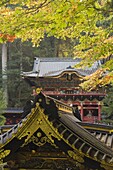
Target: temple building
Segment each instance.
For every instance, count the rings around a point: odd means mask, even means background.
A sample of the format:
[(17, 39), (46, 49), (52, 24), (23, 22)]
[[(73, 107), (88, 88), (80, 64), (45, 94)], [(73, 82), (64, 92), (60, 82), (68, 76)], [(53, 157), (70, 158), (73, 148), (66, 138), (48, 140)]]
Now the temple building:
[(113, 170), (113, 127), (109, 125), (95, 124), (86, 123), (79, 121), (73, 113), (72, 107), (60, 101), (45, 95), (41, 91), (35, 96), (35, 100), (32, 106), (27, 113), (24, 111), (24, 115), (22, 120), (18, 123), (12, 126), (9, 130), (5, 131), (3, 130), (0, 136), (0, 169), (3, 170)]
[(99, 61), (95, 62), (92, 66), (93, 67), (87, 67), (83, 69), (81, 68), (77, 68), (76, 65), (80, 63), (81, 59), (77, 58), (76, 59), (70, 58), (36, 58), (34, 59), (34, 63), (33, 70), (30, 72), (24, 72), (22, 76), (30, 85), (33, 89), (33, 90), (35, 94), (35, 88), (41, 88), (43, 93), (49, 96), (59, 100), (65, 103), (74, 107), (77, 107), (81, 115), (82, 121), (85, 122), (92, 122), (90, 123), (99, 122), (101, 119), (101, 113), (102, 101), (105, 96), (105, 90), (101, 88), (89, 92), (82, 90), (80, 86), (78, 85), (84, 81), (84, 77), (93, 73), (101, 66), (101, 62)]

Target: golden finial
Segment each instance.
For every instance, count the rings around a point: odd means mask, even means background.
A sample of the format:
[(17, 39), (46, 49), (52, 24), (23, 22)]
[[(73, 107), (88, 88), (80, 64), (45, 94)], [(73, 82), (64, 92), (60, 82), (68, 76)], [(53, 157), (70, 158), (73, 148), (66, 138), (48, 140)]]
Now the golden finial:
[(36, 88), (36, 94), (39, 94), (41, 92), (42, 88)]

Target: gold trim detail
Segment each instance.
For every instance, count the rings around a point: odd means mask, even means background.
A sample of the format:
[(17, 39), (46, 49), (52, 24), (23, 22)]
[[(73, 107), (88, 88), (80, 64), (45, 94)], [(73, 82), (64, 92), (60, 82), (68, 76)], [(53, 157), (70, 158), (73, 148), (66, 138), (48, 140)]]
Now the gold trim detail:
[(45, 136), (41, 138), (40, 139), (34, 136), (31, 138), (31, 140), (35, 145), (40, 146), (42, 146), (47, 143), (45, 142), (48, 142), (48, 138)]
[[(35, 144), (39, 145), (43, 145), (43, 141), (45, 143), (44, 141), (49, 141), (49, 143), (54, 144), (53, 136), (59, 140), (61, 140), (61, 135), (59, 135), (58, 130), (53, 127), (53, 123), (48, 121), (48, 116), (44, 114), (44, 109), (40, 108), (39, 103), (36, 103), (36, 107), (33, 109), (32, 109), (31, 113), (23, 126), (22, 127), (18, 133), (17, 131), (17, 137), (20, 141), (23, 137), (26, 137), (25, 141), (23, 145), (23, 146), (26, 145), (27, 141), (29, 143), (30, 139), (31, 140), (30, 138), (32, 138), (32, 140), (36, 142)], [(46, 134), (47, 138), (45, 138), (45, 137), (41, 139), (40, 137), (38, 140), (38, 137), (34, 138), (34, 133), (39, 129), (41, 129), (44, 134)], [(42, 135), (38, 133), (38, 136)]]
[(105, 169), (106, 170), (113, 170), (113, 165), (112, 167), (108, 165), (105, 165), (101, 164), (101, 167)]
[(1, 160), (0, 161), (8, 155), (9, 155), (11, 151), (10, 150), (6, 150), (2, 149), (0, 152), (0, 158)]
[(68, 155), (76, 161), (80, 163), (84, 163), (84, 161), (83, 157), (82, 157), (77, 153), (76, 153), (73, 151), (69, 150), (68, 153)]
[(42, 88), (36, 88), (36, 93), (37, 95), (41, 92)]
[(47, 76), (47, 78), (52, 78), (50, 77), (55, 78), (62, 78), (64, 76), (62, 75), (69, 74), (74, 74), (78, 77), (76, 78), (83, 80), (84, 78), (85, 77), (81, 75), (76, 71), (69, 71), (71, 72), (67, 71), (64, 71), (58, 75), (54, 76)]
[(42, 134), (43, 133), (39, 132), (38, 131), (37, 136), (35, 136), (33, 135), (28, 142), (25, 143), (25, 145), (26, 145), (31, 142), (32, 142), (36, 145), (40, 147), (44, 145), (48, 142), (49, 143), (55, 147), (57, 146), (49, 140), (51, 139), (46, 138), (48, 137), (46, 136), (42, 136)]

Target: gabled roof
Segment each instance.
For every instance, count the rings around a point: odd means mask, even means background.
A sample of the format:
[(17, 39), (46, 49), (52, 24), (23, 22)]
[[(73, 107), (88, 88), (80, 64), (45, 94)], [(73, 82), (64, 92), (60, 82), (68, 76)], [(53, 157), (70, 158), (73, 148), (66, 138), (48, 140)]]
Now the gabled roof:
[(34, 63), (33, 70), (30, 72), (23, 72), (23, 76), (28, 77), (52, 77), (57, 76), (62, 73), (67, 71), (70, 72), (77, 72), (79, 75), (84, 76), (89, 75), (96, 71), (98, 67), (100, 64), (100, 62), (95, 62), (91, 68), (87, 67), (84, 69), (76, 68), (75, 66), (80, 63), (81, 59), (77, 58), (76, 59), (70, 58), (35, 58)]
[[(89, 168), (92, 168), (92, 166), (99, 169), (99, 167), (104, 167), (113, 168), (113, 150), (100, 141), (94, 136), (80, 125), (76, 122), (78, 121), (72, 112), (72, 108), (71, 107), (56, 100), (46, 96), (41, 93), (38, 93), (40, 94), (36, 96), (35, 102), (32, 109), (28, 115), (19, 123), (12, 128), (6, 133), (2, 135), (0, 135), (0, 157), (1, 161), (5, 162), (6, 161), (12, 159), (12, 154), (17, 154), (19, 148), (22, 147), (21, 148), (30, 143), (34, 135), (38, 130), (39, 128), (45, 134), (50, 143), (61, 150), (76, 162), (89, 166)], [(40, 132), (38, 132), (37, 135), (37, 140), (42, 137), (41, 136)], [(91, 160), (93, 164), (88, 164)]]

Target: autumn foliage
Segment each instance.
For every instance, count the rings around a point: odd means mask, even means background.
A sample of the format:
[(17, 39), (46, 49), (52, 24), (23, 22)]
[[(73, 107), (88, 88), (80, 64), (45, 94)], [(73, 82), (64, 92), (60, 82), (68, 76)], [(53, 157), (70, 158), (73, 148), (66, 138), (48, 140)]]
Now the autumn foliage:
[(0, 39), (2, 39), (2, 41), (6, 41), (13, 42), (16, 37), (11, 35), (5, 34), (1, 34), (0, 32)]
[[(15, 38), (19, 38), (23, 41), (31, 40), (34, 46), (38, 46), (44, 37), (45, 33), (47, 37), (52, 36), (58, 38), (56, 39), (61, 39), (66, 40), (67, 38), (73, 40), (71, 41), (77, 40), (73, 49), (73, 56), (74, 58), (78, 57), (82, 58), (82, 63), (80, 67), (85, 64), (92, 65), (96, 61), (100, 60), (105, 59), (113, 54), (113, 43), (112, 39), (113, 35), (113, 0), (68, 0), (69, 1), (63, 0), (25, 0), (27, 1), (19, 0), (2, 1), (0, 3), (0, 24), (1, 22), (0, 30), (2, 34), (0, 34), (1, 42), (7, 40), (12, 42)], [(98, 84), (103, 85), (107, 83), (112, 83), (113, 67), (113, 60), (109, 61), (108, 59), (96, 73), (92, 75), (85, 81), (89, 82), (83, 86), (86, 88), (92, 89), (90, 86), (94, 87)], [(110, 70), (105, 73), (101, 75), (100, 70)], [(91, 85), (90, 79), (93, 83)], [(98, 73), (100, 75), (98, 78)]]

